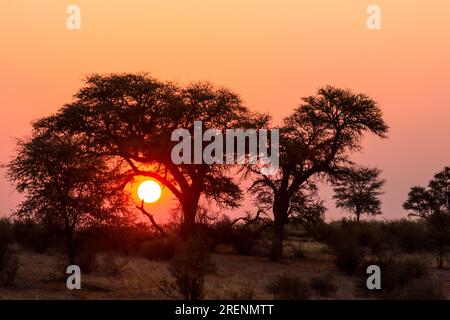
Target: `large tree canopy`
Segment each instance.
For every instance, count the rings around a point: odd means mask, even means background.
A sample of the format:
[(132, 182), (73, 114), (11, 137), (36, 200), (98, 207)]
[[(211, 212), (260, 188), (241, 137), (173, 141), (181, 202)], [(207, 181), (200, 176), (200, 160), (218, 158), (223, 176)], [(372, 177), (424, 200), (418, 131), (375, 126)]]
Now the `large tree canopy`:
[(26, 196), (15, 213), (20, 217), (30, 218), (45, 225), (60, 228), (66, 236), (66, 246), (70, 264), (74, 264), (76, 253), (83, 236), (88, 232), (102, 225), (112, 223), (116, 224), (127, 217), (127, 200), (121, 192), (114, 188), (114, 182), (119, 183), (124, 177), (117, 168), (112, 161), (106, 162), (104, 158), (97, 157), (88, 151), (81, 140), (71, 135), (45, 131), (43, 132), (35, 127), (32, 137), (26, 140), (17, 140), (18, 152), (16, 156), (8, 165), (8, 176), (19, 192), (25, 192)]
[(283, 229), (289, 217), (293, 212), (292, 207), (300, 207), (292, 202), (296, 199), (301, 198), (306, 186), (321, 174), (333, 174), (350, 164), (349, 154), (361, 148), (361, 139), (368, 131), (382, 138), (386, 137), (388, 127), (382, 117), (382, 113), (376, 102), (364, 94), (356, 94), (351, 91), (328, 86), (318, 90), (317, 95), (306, 97), (303, 103), (289, 116), (284, 120), (283, 125), (280, 129), (280, 169), (276, 175), (270, 176), (264, 175), (256, 165), (249, 165), (247, 169), (258, 176), (253, 186), (254, 192), (270, 193), (273, 200), (272, 208), (274, 216), (274, 234), (271, 258), (276, 259), (282, 255), (282, 245)]
[(266, 117), (250, 113), (236, 94), (224, 88), (217, 88), (207, 83), (196, 83), (183, 87), (170, 83), (164, 83), (144, 74), (113, 74), (111, 75), (95, 75), (88, 77), (86, 84), (75, 96), (75, 101), (61, 109), (56, 115), (41, 120), (38, 125), (49, 130), (63, 131), (70, 134), (82, 136), (87, 145), (98, 154), (121, 159), (127, 164), (123, 167), (130, 177), (139, 175), (153, 178), (168, 188), (179, 201), (184, 215), (184, 231), (191, 232), (195, 224), (195, 219), (201, 195), (219, 205), (227, 207), (237, 207), (243, 193), (227, 174), (229, 168), (221, 164), (173, 164), (171, 157), (171, 151), (176, 142), (171, 141), (172, 131), (180, 128), (187, 129), (193, 135), (194, 121), (202, 121), (204, 129), (212, 128), (220, 130), (261, 126), (267, 121)]

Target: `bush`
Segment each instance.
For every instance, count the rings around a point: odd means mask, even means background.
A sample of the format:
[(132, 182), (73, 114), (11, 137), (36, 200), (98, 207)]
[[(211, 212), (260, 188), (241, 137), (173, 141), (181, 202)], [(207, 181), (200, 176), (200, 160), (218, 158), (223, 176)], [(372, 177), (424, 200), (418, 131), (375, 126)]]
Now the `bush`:
[(237, 233), (235, 239), (234, 237), (233, 246), (241, 255), (250, 255), (255, 252), (255, 247), (256, 241), (255, 237), (252, 233), (252, 231), (248, 228), (240, 227), (240, 229)]
[(256, 284), (249, 284), (245, 286), (243, 286), (237, 290), (226, 290), (225, 293), (228, 299), (233, 300), (253, 300), (255, 296), (255, 294)]
[(387, 265), (385, 270), (381, 269), (384, 271), (381, 279), (382, 287), (387, 290), (391, 290), (404, 287), (411, 281), (422, 277), (428, 274), (428, 269), (424, 260), (417, 257), (410, 258), (405, 258), (401, 260), (393, 261), (392, 265)]
[(328, 243), (332, 242), (332, 238), (334, 229), (333, 224), (330, 223), (328, 224), (324, 222), (319, 222), (321, 223), (309, 224), (305, 224), (305, 228), (308, 234), (310, 235), (318, 241), (326, 243)]
[(302, 243), (303, 242), (299, 242), (298, 244), (293, 246), (292, 250), (293, 256), (294, 258), (301, 259), (305, 258), (305, 252), (304, 247)]
[(96, 248), (98, 252), (116, 252), (126, 256), (133, 255), (141, 255), (147, 257), (145, 250), (148, 243), (153, 239), (155, 235), (148, 225), (144, 224), (138, 224), (134, 225), (114, 226), (107, 226), (93, 232), (91, 232), (85, 236), (85, 241)]
[(121, 277), (125, 271), (130, 261), (128, 259), (121, 257), (116, 256), (111, 254), (107, 254), (102, 257), (102, 269), (104, 269), (107, 275), (117, 278)]
[(337, 291), (337, 287), (334, 283), (334, 279), (329, 275), (325, 276), (321, 276), (313, 277), (310, 281), (310, 287), (317, 295), (325, 297), (329, 297)]
[(335, 261), (336, 266), (349, 275), (353, 274), (359, 269), (364, 258), (364, 252), (358, 244), (355, 239), (348, 238), (350, 239), (345, 239), (337, 240), (332, 246), (333, 251), (336, 256)]
[(10, 219), (6, 218), (0, 218), (0, 244), (6, 244), (14, 242), (14, 238), (13, 227), (11, 222)]
[(441, 212), (435, 212), (427, 218), (427, 224), (429, 227), (429, 237), (432, 247), (436, 252), (437, 264), (439, 268), (443, 268), (449, 252), (450, 250), (450, 214)]
[(0, 240), (0, 286), (9, 286), (13, 284), (15, 280), (19, 266), (18, 257), (16, 253), (8, 247), (8, 244), (4, 241)]
[(163, 261), (167, 261), (173, 258), (176, 250), (178, 239), (174, 237), (167, 237), (163, 238), (156, 238), (147, 242), (143, 247), (142, 254), (151, 260)]
[(311, 296), (311, 292), (307, 283), (296, 277), (293, 277), (286, 274), (282, 274), (284, 275), (279, 275), (269, 282), (266, 287), (267, 292), (273, 295), (273, 298), (279, 300), (303, 300), (307, 299)]
[(397, 249), (409, 253), (422, 251), (430, 248), (429, 234), (428, 229), (425, 223), (418, 221), (412, 221), (404, 219), (396, 221), (385, 222), (373, 221), (364, 221), (357, 223), (351, 220), (344, 219), (327, 224), (323, 223), (307, 226), (308, 232), (317, 240), (332, 246), (346, 237), (353, 238), (358, 246), (369, 248), (373, 254), (377, 254), (384, 253), (388, 250)]
[(204, 283), (206, 275), (215, 271), (215, 265), (211, 262), (209, 253), (204, 243), (201, 240), (191, 239), (179, 245), (169, 266), (169, 271), (174, 279), (174, 283), (163, 283), (163, 289), (170, 295), (172, 291), (177, 291), (185, 300), (199, 300), (204, 298), (205, 294)]
[[(390, 299), (397, 296), (413, 282), (424, 277), (428, 274), (428, 269), (425, 261), (419, 257), (408, 257), (397, 260), (390, 256), (382, 256), (384, 257), (379, 257), (369, 260), (365, 263), (365, 267), (372, 265), (376, 265), (380, 267), (382, 275), (381, 278), (381, 288), (380, 293), (382, 297)], [(364, 269), (362, 273), (362, 278), (365, 287), (367, 276)]]
[(212, 233), (214, 245), (221, 244), (233, 244), (236, 236), (234, 227), (231, 221), (228, 216), (224, 216), (219, 219), (211, 226), (212, 228)]
[(370, 232), (370, 237), (368, 232), (363, 232), (361, 227), (364, 223), (357, 224), (357, 223), (344, 219), (340, 221), (327, 224), (322, 223), (314, 226), (308, 226), (308, 231), (313, 233), (314, 237), (319, 240), (326, 243), (336, 256), (335, 261), (336, 266), (347, 274), (352, 275), (360, 268), (364, 257), (364, 251), (362, 246), (367, 245), (373, 236), (373, 232)]
[(442, 288), (438, 283), (429, 279), (417, 279), (410, 282), (403, 288), (395, 291), (385, 297), (389, 299), (412, 300), (444, 300), (445, 298)]
[(80, 250), (75, 260), (77, 265), (80, 267), (82, 273), (85, 274), (89, 274), (93, 272), (97, 267), (98, 266), (97, 261), (97, 255), (95, 251), (91, 249), (83, 249), (85, 250)]
[(238, 252), (243, 255), (250, 255), (255, 253), (256, 249), (261, 233), (265, 229), (265, 225), (259, 222), (247, 223), (237, 223), (233, 224), (231, 220), (227, 217), (223, 217), (211, 226), (211, 232), (209, 233), (213, 241), (213, 245), (222, 244), (230, 244)]
[(53, 246), (57, 246), (64, 242), (63, 237), (61, 230), (50, 228), (37, 223), (30, 219), (22, 219), (14, 221), (12, 226), (14, 231), (14, 236), (17, 242), (25, 248), (32, 251), (40, 253), (44, 252), (48, 249)]
[(55, 282), (59, 283), (63, 282), (64, 283), (67, 279), (68, 276), (66, 272), (67, 270), (67, 263), (66, 259), (61, 259), (56, 262), (56, 263), (52, 265), (47, 275), (45, 280), (49, 282)]
[(428, 232), (426, 224), (420, 221), (414, 221), (403, 219), (398, 221), (393, 221), (383, 224), (382, 229), (383, 234), (389, 235), (392, 240), (402, 251), (410, 253), (422, 251), (428, 248)]

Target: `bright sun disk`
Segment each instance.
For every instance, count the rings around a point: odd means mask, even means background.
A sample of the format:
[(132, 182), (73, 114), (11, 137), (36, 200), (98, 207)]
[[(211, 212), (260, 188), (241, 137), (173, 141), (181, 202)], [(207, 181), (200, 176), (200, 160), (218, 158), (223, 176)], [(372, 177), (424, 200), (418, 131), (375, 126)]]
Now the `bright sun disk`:
[(161, 187), (158, 183), (152, 180), (146, 180), (140, 184), (137, 191), (139, 199), (142, 200), (147, 203), (153, 203), (159, 200), (162, 192)]

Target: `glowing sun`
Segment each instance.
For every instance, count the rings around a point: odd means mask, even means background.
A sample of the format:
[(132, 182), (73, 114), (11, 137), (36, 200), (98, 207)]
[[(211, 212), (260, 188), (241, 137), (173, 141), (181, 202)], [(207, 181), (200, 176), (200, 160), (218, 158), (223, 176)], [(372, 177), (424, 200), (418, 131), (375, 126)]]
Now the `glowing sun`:
[(153, 203), (159, 200), (162, 192), (161, 187), (158, 183), (152, 180), (147, 180), (142, 182), (139, 186), (137, 191), (139, 199), (142, 200), (147, 203)]

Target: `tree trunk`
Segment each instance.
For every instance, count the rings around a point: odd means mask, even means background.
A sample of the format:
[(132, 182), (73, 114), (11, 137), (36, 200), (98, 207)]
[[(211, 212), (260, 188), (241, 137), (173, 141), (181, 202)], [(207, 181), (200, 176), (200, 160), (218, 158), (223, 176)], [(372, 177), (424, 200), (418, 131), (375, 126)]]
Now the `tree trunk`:
[(188, 238), (194, 235), (195, 235), (196, 224), (195, 221), (196, 216), (198, 207), (198, 199), (191, 199), (184, 200), (182, 204), (183, 216), (183, 221), (181, 227), (180, 233), (183, 238)]
[(360, 217), (361, 213), (359, 209), (356, 209), (356, 222), (359, 223), (360, 221)]
[(443, 249), (444, 248), (438, 248), (438, 267), (439, 269), (443, 269), (444, 268), (445, 252)]
[(274, 216), (274, 224), (273, 231), (272, 244), (270, 258), (271, 261), (277, 261), (278, 259), (283, 257), (283, 235), (284, 227), (287, 221), (288, 215), (288, 201), (284, 200), (284, 202), (277, 198), (274, 202), (273, 212)]
[(284, 224), (280, 223), (275, 217), (274, 225), (272, 243), (270, 258), (271, 261), (277, 261), (278, 259), (283, 257), (283, 236)]
[(66, 248), (68, 256), (69, 264), (70, 265), (75, 265), (76, 249), (75, 242), (73, 237), (73, 233), (72, 231), (68, 231), (67, 233), (66, 231)]

